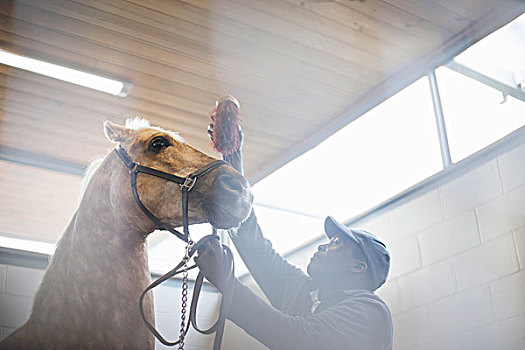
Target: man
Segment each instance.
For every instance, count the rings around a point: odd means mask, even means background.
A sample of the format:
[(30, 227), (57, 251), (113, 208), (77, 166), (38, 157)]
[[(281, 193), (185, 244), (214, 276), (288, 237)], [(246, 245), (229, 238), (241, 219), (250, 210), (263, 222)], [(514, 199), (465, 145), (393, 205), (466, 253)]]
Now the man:
[[(270, 349), (392, 349), (392, 323), (390, 311), (385, 303), (372, 293), (383, 284), (388, 274), (390, 257), (385, 245), (376, 237), (368, 232), (350, 229), (330, 217), (325, 220), (325, 231), (331, 241), (318, 247), (308, 266), (308, 275), (290, 264), (273, 250), (271, 243), (264, 238), (253, 212), (236, 232), (231, 233), (233, 241), (243, 260), (271, 304), (270, 306), (239, 281), (235, 279), (233, 299), (228, 318)], [(218, 242), (212, 239), (200, 252), (196, 261), (204, 276), (221, 291), (225, 289), (226, 281), (224, 254)]]

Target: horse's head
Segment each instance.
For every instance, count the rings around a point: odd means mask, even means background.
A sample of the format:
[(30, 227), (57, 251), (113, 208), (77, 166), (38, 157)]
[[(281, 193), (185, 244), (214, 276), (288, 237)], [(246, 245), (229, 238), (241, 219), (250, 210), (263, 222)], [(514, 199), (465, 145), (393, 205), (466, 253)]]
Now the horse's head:
[[(186, 144), (178, 134), (154, 127), (142, 119), (129, 120), (125, 127), (106, 121), (104, 126), (106, 137), (111, 141), (119, 144), (127, 153), (132, 161), (144, 166), (182, 177), (198, 170), (216, 160)], [(248, 182), (242, 175), (230, 166), (224, 164), (215, 168), (198, 179), (189, 194), (189, 215), (190, 223), (208, 222), (217, 228), (225, 229), (237, 226), (249, 215), (253, 199)], [(155, 176), (139, 173), (137, 177), (137, 189), (141, 202), (164, 224), (178, 226), (182, 225), (181, 192), (179, 184)], [(154, 230), (151, 222), (139, 208), (132, 194), (128, 169), (115, 153), (118, 170), (112, 172), (110, 194), (113, 207), (118, 206), (135, 217), (133, 221), (139, 220), (139, 226)]]

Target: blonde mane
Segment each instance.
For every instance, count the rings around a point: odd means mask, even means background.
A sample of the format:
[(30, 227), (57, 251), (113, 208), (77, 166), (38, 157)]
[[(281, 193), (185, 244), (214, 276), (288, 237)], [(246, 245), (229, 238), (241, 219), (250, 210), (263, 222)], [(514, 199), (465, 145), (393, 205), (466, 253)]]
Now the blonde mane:
[(88, 185), (90, 181), (101, 164), (105, 158), (107, 156), (99, 155), (94, 159), (86, 169), (84, 173), (84, 175), (81, 182), (81, 189), (77, 205), (78, 207), (83, 198), (86, 191)]

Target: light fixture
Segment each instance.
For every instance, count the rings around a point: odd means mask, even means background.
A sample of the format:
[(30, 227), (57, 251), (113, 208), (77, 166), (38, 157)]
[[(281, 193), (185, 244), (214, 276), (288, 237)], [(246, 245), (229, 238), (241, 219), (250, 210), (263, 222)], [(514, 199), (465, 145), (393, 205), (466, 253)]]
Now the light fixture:
[(22, 56), (0, 49), (0, 63), (21, 69), (44, 75), (50, 77), (93, 89), (121, 97), (127, 96), (131, 88), (131, 84), (88, 73), (50, 63)]
[(50, 255), (53, 255), (55, 251), (56, 245), (51, 243), (47, 243), (30, 240), (1, 236), (0, 234), (0, 247), (13, 249), (34, 252)]

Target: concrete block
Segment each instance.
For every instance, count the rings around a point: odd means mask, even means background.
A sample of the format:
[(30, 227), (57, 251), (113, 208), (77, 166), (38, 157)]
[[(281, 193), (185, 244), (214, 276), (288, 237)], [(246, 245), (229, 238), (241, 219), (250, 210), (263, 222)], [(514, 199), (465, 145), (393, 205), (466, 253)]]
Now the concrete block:
[(523, 145), (499, 157), (498, 159), (504, 191), (507, 192), (517, 187), (525, 184), (525, 145)]
[(492, 310), (491, 299), (488, 287), (484, 285), (473, 289), (441, 299), (429, 305), (430, 316), (435, 334), (440, 337), (454, 333), (460, 333), (470, 329), (489, 324), (493, 321), (494, 318)]
[(7, 270), (7, 266), (5, 265), (0, 264), (0, 293), (5, 293), (6, 287), (6, 280)]
[(505, 233), (519, 228), (525, 225), (525, 186), (521, 186), (484, 204), (476, 209), (481, 236), (484, 241), (486, 241)]
[(444, 217), (449, 218), (469, 210), (503, 193), (500, 179), (496, 159), (445, 185), (440, 188), (441, 198)]
[(438, 190), (434, 190), (404, 204), (397, 208), (393, 209), (390, 213), (390, 225), (393, 236), (393, 239), (410, 235), (436, 224), (442, 220), (442, 215), (440, 202), (438, 192)]
[(7, 294), (0, 294), (0, 327), (18, 328), (24, 324), (28, 319), (31, 311), (32, 301), (31, 297), (11, 295)]
[(490, 283), (490, 287), (495, 313), (498, 320), (501, 320), (522, 314), (525, 314), (525, 271), (523, 271)]
[(158, 313), (178, 315), (181, 309), (181, 288), (172, 286), (160, 286), (153, 289), (154, 298), (154, 302), (155, 312)]
[(525, 270), (525, 227), (523, 227), (515, 232), (515, 240), (519, 258), (520, 264), (520, 268), (521, 270)]
[(470, 211), (454, 217), (440, 224), (434, 226), (421, 232), (418, 237), (421, 251), (421, 256), (423, 265), (427, 265), (437, 261), (454, 255), (480, 244), (480, 240), (474, 211)]
[(41, 282), (44, 275), (44, 270), (21, 267), (9, 265), (7, 269), (6, 293), (16, 295), (20, 295), (33, 297), (35, 294)]
[(385, 301), (389, 308), (392, 314), (396, 314), (401, 312), (402, 310), (401, 302), (400, 293), (398, 285), (397, 280), (387, 280), (387, 282), (376, 291), (376, 294)]
[(473, 330), (464, 334), (461, 339), (462, 343), (462, 349), (491, 350), (497, 349), (500, 350), (521, 350), (525, 349), (525, 315), (521, 315), (516, 317), (499, 322)]
[(451, 261), (446, 261), (422, 269), (399, 278), (398, 281), (403, 310), (405, 310), (424, 305), (443, 297), (455, 293), (456, 289), (456, 283), (454, 277), (453, 267)]
[(455, 257), (455, 268), (458, 287), (461, 290), (470, 288), (480, 284), (500, 278), (518, 271), (519, 267), (513, 236), (512, 234), (508, 234), (497, 239), (485, 243), (480, 246), (459, 255)]
[(391, 258), (391, 265), (389, 275), (392, 279), (421, 267), (421, 262), (420, 257), (419, 246), (416, 235), (405, 239), (402, 241), (394, 242), (388, 246)]
[(417, 345), (423, 344), (431, 341), (434, 335), (428, 310), (426, 307), (421, 307), (393, 316), (394, 328), (394, 349), (409, 349)]
[[(154, 289), (154, 295), (155, 313), (158, 315), (174, 316), (179, 317), (181, 310), (181, 304), (182, 292), (181, 288), (172, 286), (160, 286)], [(217, 293), (201, 291), (199, 302), (197, 308), (197, 319), (200, 323), (202, 328), (212, 324), (211, 320), (215, 321), (218, 310), (220, 299), (220, 295)], [(191, 288), (188, 297), (188, 312), (192, 296), (192, 290)]]

